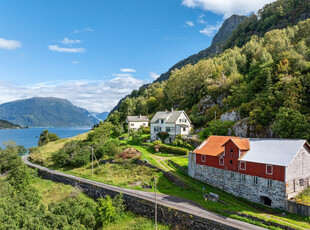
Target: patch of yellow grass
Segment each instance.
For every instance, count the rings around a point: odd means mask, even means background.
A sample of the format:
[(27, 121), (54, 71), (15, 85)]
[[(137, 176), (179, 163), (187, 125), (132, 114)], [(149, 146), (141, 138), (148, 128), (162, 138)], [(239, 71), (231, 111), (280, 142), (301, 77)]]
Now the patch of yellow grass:
[(75, 136), (75, 137), (61, 139), (47, 144), (39, 147), (38, 148), (35, 152), (31, 153), (30, 156), (31, 160), (47, 167), (51, 166), (53, 164), (51, 158), (53, 153), (56, 152), (64, 146), (65, 144), (66, 143), (73, 140), (79, 140), (77, 141), (85, 140), (87, 137), (89, 132)]

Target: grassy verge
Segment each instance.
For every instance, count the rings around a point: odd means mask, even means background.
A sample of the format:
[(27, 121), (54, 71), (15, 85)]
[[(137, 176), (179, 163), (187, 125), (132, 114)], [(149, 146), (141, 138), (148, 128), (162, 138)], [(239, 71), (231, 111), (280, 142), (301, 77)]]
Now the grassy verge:
[(310, 187), (309, 187), (306, 189), (295, 198), (295, 200), (299, 203), (307, 205), (310, 205)]

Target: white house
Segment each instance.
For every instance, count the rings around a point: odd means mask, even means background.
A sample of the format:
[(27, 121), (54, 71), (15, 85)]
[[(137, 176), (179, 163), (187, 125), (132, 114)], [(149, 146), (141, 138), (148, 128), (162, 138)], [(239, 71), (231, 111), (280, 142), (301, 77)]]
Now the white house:
[(133, 129), (138, 130), (141, 126), (148, 127), (149, 125), (149, 120), (147, 116), (143, 116), (139, 115), (140, 116), (127, 116), (126, 123), (128, 123), (128, 127), (129, 129)]
[(160, 111), (155, 114), (150, 123), (151, 131), (151, 141), (153, 141), (159, 139), (156, 134), (162, 131), (168, 132), (169, 136), (165, 141), (165, 142), (170, 143), (174, 141), (176, 136), (179, 134), (186, 136), (191, 132), (191, 122), (187, 115), (184, 111)]

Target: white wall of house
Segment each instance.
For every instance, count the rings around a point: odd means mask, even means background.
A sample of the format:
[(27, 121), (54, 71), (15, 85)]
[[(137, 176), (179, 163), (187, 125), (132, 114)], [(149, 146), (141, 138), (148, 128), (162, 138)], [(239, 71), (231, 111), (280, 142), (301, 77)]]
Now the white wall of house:
[(148, 127), (148, 122), (146, 121), (144, 122), (129, 122), (129, 129), (133, 129), (138, 130), (141, 126)]
[[(179, 134), (184, 135), (188, 135), (190, 132), (190, 123), (188, 119), (184, 113), (182, 113), (176, 121), (175, 123), (168, 123), (163, 119), (161, 120), (160, 118), (159, 123), (152, 123), (150, 124), (151, 128), (151, 140), (157, 140), (157, 133), (163, 131), (168, 132), (169, 134), (169, 138), (167, 138), (166, 142), (169, 142), (174, 141), (175, 137)], [(186, 125), (189, 127), (182, 127), (178, 126), (178, 124)]]
[(297, 195), (302, 191), (309, 186), (310, 186), (310, 152), (303, 146), (295, 157), (291, 163), (286, 169), (286, 180), (285, 180), (287, 185), (286, 187), (287, 199), (289, 199)]

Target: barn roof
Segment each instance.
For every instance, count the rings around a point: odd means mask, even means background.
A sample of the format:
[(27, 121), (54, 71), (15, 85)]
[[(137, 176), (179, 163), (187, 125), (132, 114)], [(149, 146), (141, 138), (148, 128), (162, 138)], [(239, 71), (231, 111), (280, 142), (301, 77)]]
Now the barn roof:
[(250, 162), (275, 165), (284, 166), (289, 166), (292, 161), (301, 148), (306, 142), (305, 140), (298, 140), (276, 139), (250, 139), (250, 150), (240, 158), (240, 160)]
[(224, 151), (224, 144), (230, 140), (234, 140), (233, 141), (240, 139), (240, 137), (224, 136), (210, 136), (210, 137), (200, 144), (194, 151), (194, 153), (195, 153), (212, 156), (217, 156), (221, 155)]

